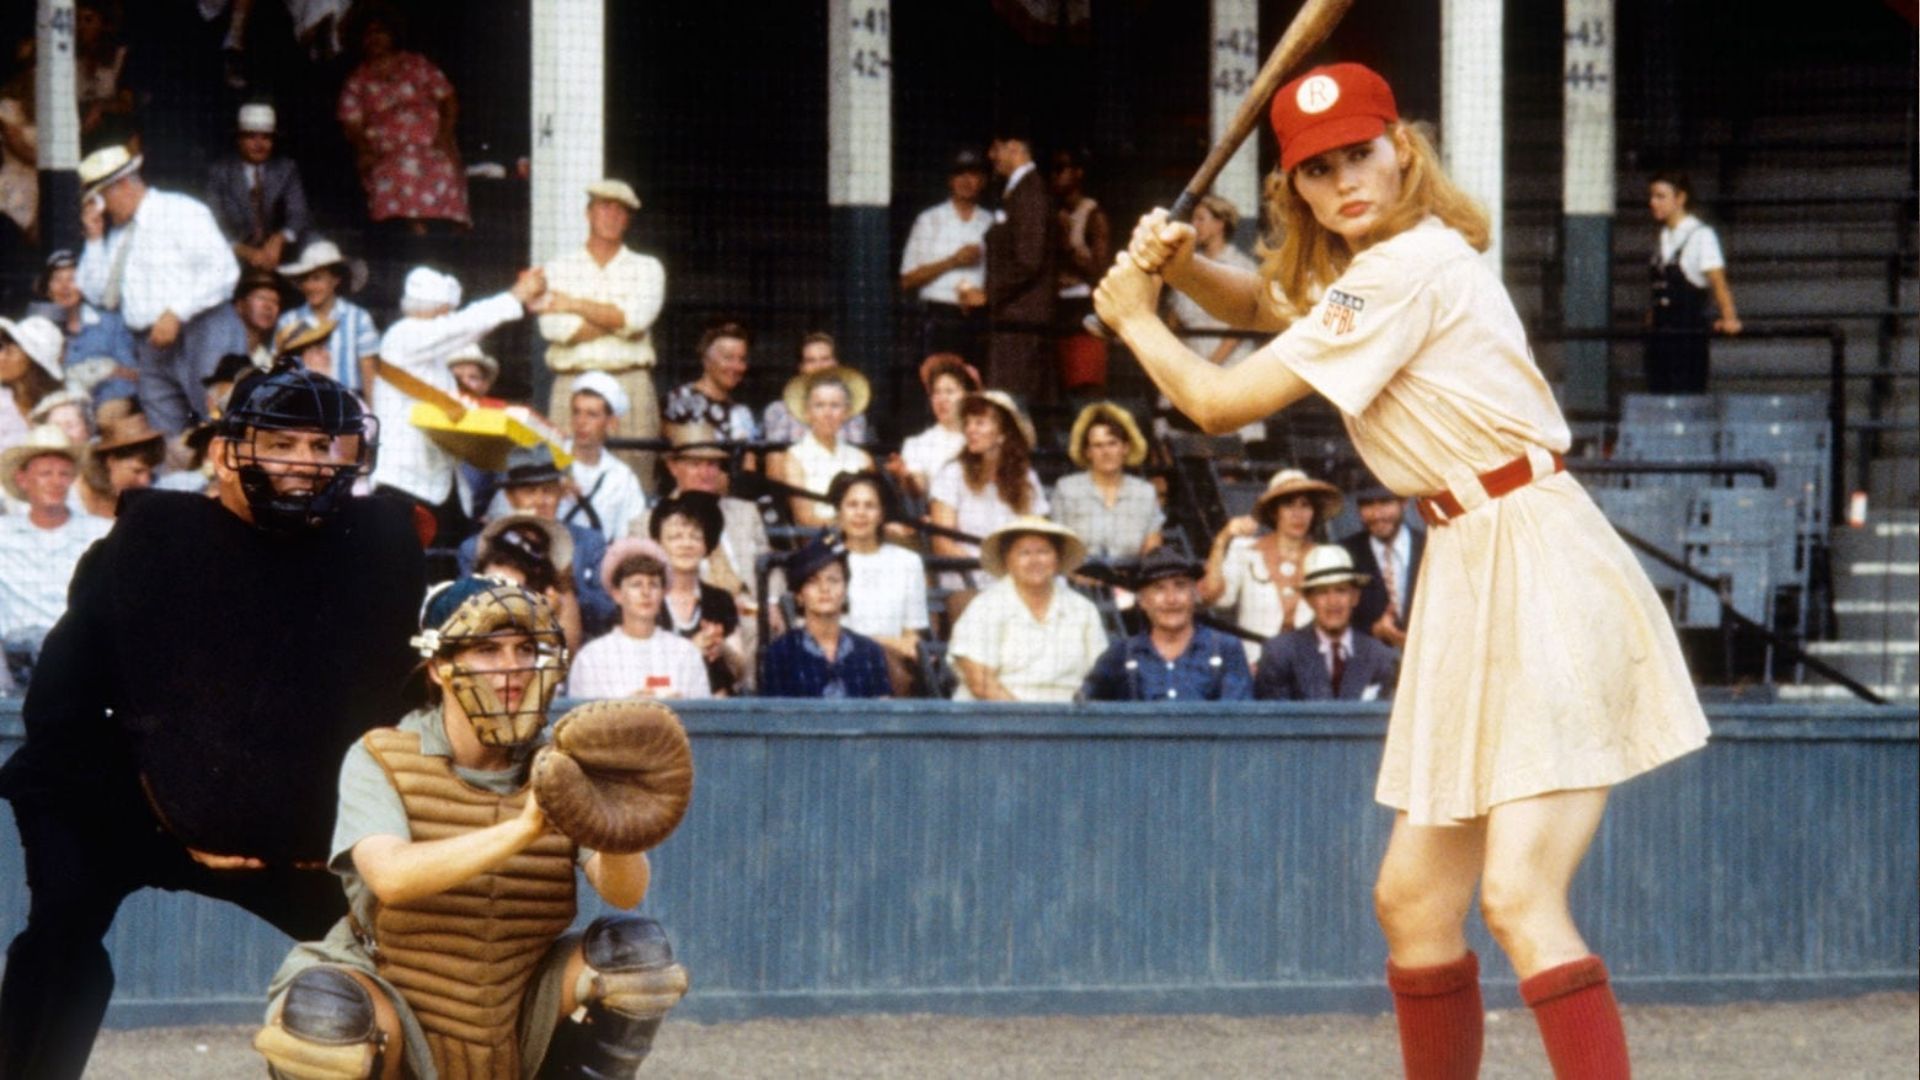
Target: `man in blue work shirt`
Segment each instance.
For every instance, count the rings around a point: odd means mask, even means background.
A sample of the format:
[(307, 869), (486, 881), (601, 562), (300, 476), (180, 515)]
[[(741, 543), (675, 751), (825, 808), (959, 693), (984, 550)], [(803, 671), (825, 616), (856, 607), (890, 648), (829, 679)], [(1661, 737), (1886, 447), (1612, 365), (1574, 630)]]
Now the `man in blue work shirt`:
[(1205, 568), (1164, 546), (1145, 556), (1131, 582), (1149, 629), (1109, 647), (1096, 663), (1082, 690), (1087, 701), (1210, 701), (1251, 700), (1252, 684), (1244, 649), (1234, 637), (1195, 623), (1197, 584)]

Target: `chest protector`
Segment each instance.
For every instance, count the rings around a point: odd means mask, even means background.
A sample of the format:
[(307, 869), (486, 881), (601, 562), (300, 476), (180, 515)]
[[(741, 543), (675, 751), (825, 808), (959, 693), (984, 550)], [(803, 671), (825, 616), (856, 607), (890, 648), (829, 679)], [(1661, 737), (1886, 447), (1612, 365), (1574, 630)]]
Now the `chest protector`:
[[(442, 893), (403, 904), (377, 906), (371, 928), (378, 974), (401, 991), (422, 1027), (441, 1075), (513, 1079), (519, 1076), (518, 1020), (526, 987), (552, 942), (568, 929), (575, 915), (575, 845), (564, 836), (550, 832), (502, 865)], [(516, 817), (525, 805), (526, 790), (502, 796), (462, 782), (447, 758), (421, 754), (418, 734), (387, 728), (369, 732), (363, 740), (400, 795), (414, 840), (431, 841), (472, 831)]]

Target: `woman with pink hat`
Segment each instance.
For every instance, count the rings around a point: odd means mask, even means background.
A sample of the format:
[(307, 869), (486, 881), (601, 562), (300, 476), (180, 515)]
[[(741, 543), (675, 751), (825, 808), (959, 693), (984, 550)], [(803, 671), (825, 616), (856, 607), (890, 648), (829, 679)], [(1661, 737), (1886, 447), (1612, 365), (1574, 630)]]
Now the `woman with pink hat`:
[(604, 584), (620, 609), (621, 623), (579, 649), (568, 674), (567, 696), (582, 699), (645, 697), (664, 699), (706, 698), (711, 696), (706, 664), (699, 649), (687, 639), (659, 626), (665, 596), (669, 557), (655, 540), (625, 536), (609, 546), (599, 568)]
[[(1210, 432), (1225, 432), (1319, 392), (1336, 406), (1364, 462), (1396, 495), (1416, 496), (1431, 527), (1375, 797), (1398, 812), (1375, 890), (1409, 1076), (1470, 1077), (1479, 1069), (1483, 1016), (1476, 961), (1462, 929), (1477, 888), (1487, 927), (1514, 965), (1557, 1075), (1626, 1077), (1626, 1041), (1604, 968), (1569, 913), (1568, 889), (1601, 822), (1610, 787), (1704, 746), (1708, 729), (1667, 613), (1632, 554), (1561, 462), (1571, 433), (1531, 353), (1512, 301), (1483, 257), (1491, 232), (1486, 214), (1447, 177), (1427, 136), (1399, 118), (1392, 89), (1375, 71), (1348, 62), (1314, 69), (1280, 89), (1270, 109), (1281, 157), (1266, 191), (1275, 240), (1258, 275), (1194, 257), (1194, 229), (1149, 213), (1097, 291), (1096, 307), (1177, 407)], [(1156, 316), (1161, 283), (1179, 288), (1228, 323), (1279, 335), (1238, 367), (1218, 368), (1190, 352)]]

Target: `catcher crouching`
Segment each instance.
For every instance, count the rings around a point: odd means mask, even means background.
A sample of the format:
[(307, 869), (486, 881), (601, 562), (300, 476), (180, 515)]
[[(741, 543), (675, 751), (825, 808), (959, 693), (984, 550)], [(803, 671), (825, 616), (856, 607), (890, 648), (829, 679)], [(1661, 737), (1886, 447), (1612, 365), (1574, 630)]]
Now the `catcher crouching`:
[(417, 639), (438, 703), (367, 735), (349, 750), (342, 765), (330, 867), (343, 879), (351, 913), (321, 941), (298, 944), (272, 980), (267, 1022), (253, 1041), (278, 1077), (631, 1077), (640, 1068), (662, 1019), (686, 992), (687, 978), (658, 922), (633, 915), (602, 917), (574, 935), (576, 863), (605, 902), (629, 910), (644, 898), (650, 873), (645, 850), (664, 840), (685, 814), (692, 788), (691, 749), (674, 713), (657, 703), (628, 700), (587, 704), (566, 714), (544, 741), (547, 707), (566, 673), (567, 657), (559, 625), (545, 599), (513, 584), (467, 576), (428, 595)]

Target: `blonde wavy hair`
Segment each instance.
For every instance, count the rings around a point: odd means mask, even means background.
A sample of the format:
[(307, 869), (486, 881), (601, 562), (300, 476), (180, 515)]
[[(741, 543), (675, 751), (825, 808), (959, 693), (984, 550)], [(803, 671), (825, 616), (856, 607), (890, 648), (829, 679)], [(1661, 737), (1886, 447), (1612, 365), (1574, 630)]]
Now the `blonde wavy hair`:
[[(1265, 181), (1264, 196), (1269, 232), (1259, 248), (1262, 276), (1277, 284), (1294, 311), (1304, 312), (1311, 307), (1315, 293), (1334, 282), (1357, 254), (1345, 239), (1321, 226), (1292, 183), (1293, 174), (1276, 169)], [(1431, 214), (1460, 233), (1476, 251), (1486, 251), (1490, 243), (1490, 222), (1483, 208), (1447, 177), (1433, 144), (1430, 126), (1424, 123), (1399, 121), (1388, 124), (1387, 133), (1398, 149), (1405, 149), (1409, 162), (1402, 172), (1401, 199), (1366, 239), (1368, 245), (1384, 241), (1412, 227)]]

